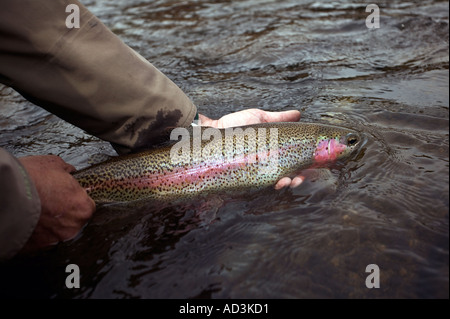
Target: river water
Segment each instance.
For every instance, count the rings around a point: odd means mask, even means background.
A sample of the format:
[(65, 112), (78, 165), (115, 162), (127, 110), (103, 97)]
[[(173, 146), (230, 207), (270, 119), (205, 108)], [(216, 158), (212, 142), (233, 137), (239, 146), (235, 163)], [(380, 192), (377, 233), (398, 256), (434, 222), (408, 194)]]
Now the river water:
[[(160, 207), (150, 204), (137, 207), (112, 206), (100, 208), (91, 221), (75, 239), (34, 255), (15, 259), (1, 266), (0, 295), (54, 298), (449, 298), (449, 1), (385, 1), (377, 3), (380, 9), (380, 28), (371, 30), (366, 27), (366, 4), (347, 1), (257, 1), (189, 0), (183, 1), (91, 0), (84, 2), (105, 24), (182, 88), (204, 114), (214, 118), (236, 111), (252, 107), (273, 111), (296, 109), (302, 111), (302, 120), (348, 126), (365, 133), (368, 140), (361, 154), (343, 167), (332, 169), (330, 173), (305, 181), (299, 188), (279, 191), (268, 189), (229, 198), (219, 198), (182, 205)], [(0, 87), (0, 145), (17, 156), (53, 153), (79, 168), (88, 165), (89, 158), (96, 154), (115, 154), (110, 146), (33, 105), (9, 88)], [(79, 289), (66, 289), (67, 264), (78, 264), (81, 276)], [(371, 289), (366, 287), (366, 266), (378, 265), (380, 287)]]

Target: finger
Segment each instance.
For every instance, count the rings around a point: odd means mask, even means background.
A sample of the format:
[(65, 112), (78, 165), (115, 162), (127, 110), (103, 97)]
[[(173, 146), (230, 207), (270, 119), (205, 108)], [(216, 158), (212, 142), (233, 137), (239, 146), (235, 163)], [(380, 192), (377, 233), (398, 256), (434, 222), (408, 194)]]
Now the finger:
[(90, 219), (95, 211), (96, 210), (96, 206), (95, 202), (92, 198), (88, 196), (87, 205), (87, 218)]
[(301, 114), (299, 111), (295, 110), (288, 110), (290, 111), (274, 112), (267, 112), (267, 119), (266, 117), (267, 122), (295, 122), (300, 120), (300, 116)]
[(66, 164), (63, 167), (64, 170), (69, 173), (72, 173), (76, 171), (76, 168), (72, 165), (67, 163), (63, 163)]
[(290, 185), (291, 183), (291, 179), (288, 177), (284, 177), (278, 181), (275, 186), (275, 190), (279, 190)]
[(87, 193), (85, 189), (81, 187), (75, 179), (74, 178), (74, 182), (78, 185), (74, 186), (79, 190), (75, 192), (73, 198), (76, 198), (78, 202), (77, 203), (77, 213), (82, 223), (84, 223), (91, 218), (96, 209), (96, 205), (94, 201)]
[(292, 181), (290, 185), (291, 188), (294, 188), (299, 186), (304, 180), (305, 179), (304, 176), (296, 176)]
[(67, 163), (62, 159), (60, 157), (60, 162), (61, 168), (65, 171), (69, 173), (72, 173), (76, 171), (76, 168), (72, 165), (68, 163)]

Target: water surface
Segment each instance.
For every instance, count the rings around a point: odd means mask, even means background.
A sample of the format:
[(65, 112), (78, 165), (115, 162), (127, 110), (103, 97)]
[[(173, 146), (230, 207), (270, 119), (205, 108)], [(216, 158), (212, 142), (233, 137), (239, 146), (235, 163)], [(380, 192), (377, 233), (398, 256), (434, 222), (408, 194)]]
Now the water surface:
[[(449, 253), (449, 6), (447, 1), (423, 1), (419, 3), (399, 1), (379, 2), (381, 14), (379, 30), (367, 30), (365, 4), (347, 1), (331, 2), (297, 1), (168, 1), (131, 1), (91, 0), (83, 2), (118, 35), (168, 76), (188, 94), (202, 113), (214, 118), (250, 107), (273, 111), (296, 109), (302, 111), (302, 120), (348, 126), (365, 133), (368, 139), (363, 152), (343, 167), (333, 169), (330, 176), (311, 179), (296, 189), (277, 192), (271, 189), (208, 202), (164, 207), (152, 205), (102, 207), (77, 238), (35, 255), (13, 260), (1, 266), (0, 295), (60, 298), (426, 298), (448, 298)], [(0, 90), (0, 145), (17, 156), (53, 153), (79, 168), (88, 165), (89, 156), (96, 154), (115, 154), (109, 144), (90, 136), (26, 101), (11, 89), (2, 86)], [(80, 266), (82, 288), (75, 290), (65, 288), (65, 266), (71, 262)], [(378, 264), (381, 274), (380, 289), (368, 289), (365, 284), (368, 264)]]

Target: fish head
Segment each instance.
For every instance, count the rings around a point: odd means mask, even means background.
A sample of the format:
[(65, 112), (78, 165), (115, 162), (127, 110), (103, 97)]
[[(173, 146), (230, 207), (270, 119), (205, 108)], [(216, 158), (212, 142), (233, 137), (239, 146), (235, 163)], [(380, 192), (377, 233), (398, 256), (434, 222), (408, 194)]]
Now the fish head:
[(348, 129), (329, 129), (318, 137), (314, 154), (314, 162), (317, 164), (323, 164), (345, 159), (356, 152), (364, 142), (363, 136), (358, 132)]

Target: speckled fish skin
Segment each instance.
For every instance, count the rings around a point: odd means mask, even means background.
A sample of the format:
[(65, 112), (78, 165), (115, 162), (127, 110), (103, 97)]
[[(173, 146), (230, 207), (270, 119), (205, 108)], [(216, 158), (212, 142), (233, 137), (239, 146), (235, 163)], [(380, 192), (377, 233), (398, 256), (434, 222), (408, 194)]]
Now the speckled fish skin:
[[(268, 123), (243, 126), (243, 130), (250, 128), (256, 133), (256, 139), (260, 139), (269, 151), (259, 147), (257, 155), (248, 138), (233, 138), (233, 147), (237, 149), (240, 145), (242, 153), (230, 156), (229, 149), (225, 148), (226, 141), (225, 130), (217, 130), (223, 138), (217, 143), (210, 143), (210, 140), (201, 142), (201, 148), (192, 147), (192, 133), (189, 142), (191, 155), (186, 163), (172, 163), (170, 152), (172, 145), (134, 154), (117, 157), (76, 172), (74, 176), (80, 184), (97, 203), (114, 202), (127, 202), (145, 199), (170, 200), (187, 198), (201, 194), (208, 194), (230, 190), (253, 189), (275, 184), (281, 178), (285, 176), (293, 177), (303, 169), (324, 166), (333, 161), (344, 159), (357, 150), (363, 142), (359, 133), (351, 129), (322, 124), (285, 122), (283, 123)], [(200, 162), (196, 156), (208, 143), (212, 150), (211, 155), (203, 155)], [(275, 149), (269, 129), (276, 129)], [(200, 132), (204, 132), (205, 128), (199, 128)]]

